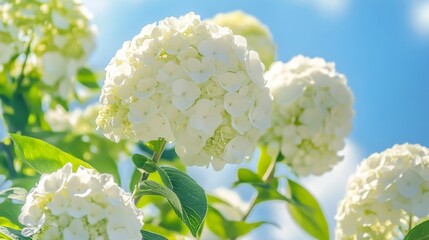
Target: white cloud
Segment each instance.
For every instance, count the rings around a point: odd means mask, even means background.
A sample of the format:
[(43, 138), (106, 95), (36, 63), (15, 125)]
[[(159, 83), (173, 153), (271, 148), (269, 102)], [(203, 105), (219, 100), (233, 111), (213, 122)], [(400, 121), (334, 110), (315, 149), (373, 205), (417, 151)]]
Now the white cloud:
[(412, 26), (416, 32), (422, 36), (427, 37), (429, 37), (429, 0), (417, 0), (413, 2), (411, 9), (411, 20)]
[(101, 15), (106, 14), (111, 10), (114, 5), (113, 1), (105, 0), (82, 0), (83, 4), (93, 15), (97, 16)]
[(321, 10), (327, 13), (334, 14), (340, 14), (344, 13), (347, 9), (350, 3), (348, 0), (313, 0), (313, 3)]

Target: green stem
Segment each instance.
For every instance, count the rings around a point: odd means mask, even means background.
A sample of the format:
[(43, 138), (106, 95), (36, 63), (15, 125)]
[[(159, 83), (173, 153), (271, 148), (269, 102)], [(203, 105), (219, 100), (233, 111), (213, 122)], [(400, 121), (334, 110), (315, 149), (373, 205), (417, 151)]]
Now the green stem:
[[(161, 157), (165, 149), (166, 143), (166, 142), (164, 139), (160, 139), (161, 142), (158, 151), (154, 151), (154, 152), (151, 159), (156, 165), (161, 158)], [(134, 189), (133, 196), (135, 204), (137, 204), (141, 197), (141, 196), (138, 195), (136, 196), (139, 183), (145, 180), (147, 180), (150, 174), (151, 173), (145, 172), (143, 172), (138, 183), (136, 185)]]
[(413, 225), (413, 215), (411, 214), (409, 214), (408, 229), (408, 231), (406, 232), (408, 232), (412, 229)]
[[(269, 166), (264, 174), (262, 178), (263, 182), (266, 183), (271, 181), (274, 175), (276, 163), (276, 160), (274, 159), (273, 158)], [(245, 221), (248, 217), (256, 205), (259, 194), (257, 191), (253, 196), (250, 202), (249, 207), (242, 217), (242, 221)]]

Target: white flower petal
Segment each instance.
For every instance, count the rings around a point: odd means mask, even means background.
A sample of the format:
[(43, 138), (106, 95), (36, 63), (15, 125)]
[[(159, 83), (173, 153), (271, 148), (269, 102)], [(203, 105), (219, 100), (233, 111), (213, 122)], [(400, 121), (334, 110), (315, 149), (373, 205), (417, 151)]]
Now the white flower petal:
[(229, 92), (225, 94), (224, 99), (224, 105), (225, 109), (232, 117), (236, 117), (244, 115), (248, 110), (249, 109), (249, 105), (245, 100), (245, 99), (241, 97), (238, 93), (231, 93)]
[(174, 82), (173, 87), (173, 94), (172, 101), (173, 103), (179, 110), (184, 111), (191, 107), (195, 102), (195, 101), (200, 95), (201, 91), (199, 87), (194, 83), (190, 81), (187, 81), (183, 79), (179, 79)]

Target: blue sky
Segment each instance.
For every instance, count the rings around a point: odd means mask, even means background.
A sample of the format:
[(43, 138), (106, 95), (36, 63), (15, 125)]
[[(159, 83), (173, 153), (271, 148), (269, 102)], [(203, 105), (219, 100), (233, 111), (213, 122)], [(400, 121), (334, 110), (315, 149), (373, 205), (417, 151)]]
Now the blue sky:
[[(372, 153), (381, 151), (393, 145), (408, 142), (429, 146), (429, 16), (429, 1), (423, 0), (301, 0), (255, 1), (244, 0), (224, 1), (205, 1), (197, 0), (177, 1), (155, 0), (127, 0), (123, 1), (87, 0), (86, 3), (94, 15), (93, 22), (99, 27), (98, 47), (91, 60), (93, 68), (104, 68), (124, 42), (137, 34), (144, 25), (160, 20), (168, 16), (180, 16), (192, 10), (204, 18), (210, 18), (219, 13), (240, 9), (259, 18), (271, 31), (278, 48), (278, 60), (286, 62), (298, 53), (312, 57), (319, 56), (336, 63), (337, 70), (346, 75), (355, 97), (355, 111), (354, 126), (349, 141), (350, 156), (345, 159), (348, 161), (320, 179), (311, 178), (303, 181), (319, 195), (332, 225), (336, 203), (343, 193), (340, 189), (334, 197), (325, 196), (318, 190), (322, 184), (333, 184), (340, 177), (345, 181), (357, 162)], [(291, 235), (289, 230), (277, 231), (273, 236), (280, 236), (287, 231), (290, 239), (303, 235), (298, 231)], [(214, 187), (216, 184), (205, 182), (206, 186)], [(338, 189), (344, 188), (344, 184), (339, 184)], [(191, 173), (200, 171), (191, 168)], [(270, 232), (272, 227), (263, 229)], [(317, 185), (311, 181), (322, 182)]]

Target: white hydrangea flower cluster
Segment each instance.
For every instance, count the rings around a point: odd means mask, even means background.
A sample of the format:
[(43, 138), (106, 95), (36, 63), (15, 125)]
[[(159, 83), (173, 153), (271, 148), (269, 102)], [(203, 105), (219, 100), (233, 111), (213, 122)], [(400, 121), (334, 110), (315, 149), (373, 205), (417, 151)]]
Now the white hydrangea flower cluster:
[(96, 126), (95, 121), (97, 117), (101, 107), (99, 104), (90, 105), (84, 109), (76, 109), (68, 113), (61, 105), (57, 105), (54, 109), (49, 109), (45, 114), (45, 119), (51, 127), (52, 130), (56, 132), (69, 131), (73, 131), (73, 133), (81, 135), (91, 133), (95, 133)]
[(128, 139), (148, 141), (163, 138), (167, 141), (176, 141), (176, 152), (187, 165), (207, 166), (211, 163), (214, 169), (219, 170), (227, 163), (237, 163), (251, 156), (259, 136), (269, 127), (272, 101), (263, 76), (264, 69), (257, 53), (247, 49), (246, 38), (234, 34), (228, 29), (209, 22), (201, 21), (200, 17), (191, 12), (179, 18), (169, 17), (162, 21), (145, 26), (140, 33), (130, 41), (126, 42), (106, 68), (107, 74), (100, 99), (102, 109), (97, 119), (98, 126), (103, 130), (106, 137), (117, 142), (123, 139)]
[(402, 239), (404, 236), (400, 228), (408, 230), (409, 222), (415, 223), (417, 219), (428, 217), (429, 213), (429, 149), (419, 145), (404, 144), (395, 146), (380, 153), (375, 153), (362, 162), (353, 176), (349, 179), (344, 200), (340, 202), (336, 217), (337, 222), (336, 231), (336, 239)]
[(30, 58), (31, 64), (39, 68), (41, 73), (41, 78), (44, 84), (48, 87), (54, 87), (60, 91), (54, 91), (60, 96), (68, 95), (73, 85), (74, 78), (79, 68), (83, 66), (88, 56), (94, 50), (94, 45), (95, 27), (89, 24), (89, 15), (87, 9), (83, 7), (79, 0), (43, 0), (27, 1), (5, 0), (0, 3), (0, 52), (2, 52), (0, 59), (0, 65), (8, 62), (13, 55), (19, 53), (23, 53), (31, 41), (31, 54)]
[(343, 75), (336, 72), (333, 63), (328, 63), (320, 58), (309, 58), (302, 56), (297, 56), (287, 63), (275, 62), (265, 76), (273, 98), (272, 126), (262, 138), (262, 142), (267, 145), (270, 154), (277, 155), (280, 151), (286, 162), (297, 174), (302, 176), (311, 174), (320, 175), (329, 170), (343, 158), (337, 154), (345, 145), (344, 139), (351, 130), (353, 113), (352, 107), (353, 99), (352, 93), (347, 84), (346, 79)]
[(230, 28), (233, 32), (235, 34), (244, 36), (247, 40), (248, 44), (248, 48), (257, 51), (260, 56), (261, 60), (267, 68), (274, 62), (276, 55), (276, 46), (273, 41), (271, 33), (268, 28), (268, 27), (263, 24), (255, 17), (245, 13), (241, 11), (233, 11), (233, 12), (217, 14), (211, 21), (218, 25)]
[(81, 167), (76, 172), (72, 172), (72, 165), (69, 163), (54, 173), (42, 175), (38, 185), (30, 191), (19, 216), (19, 221), (26, 226), (22, 231), (23, 235), (30, 236), (35, 240), (41, 239), (45, 240), (54, 239), (74, 240), (105, 239), (115, 240), (130, 239), (141, 239), (140, 229), (143, 225), (143, 213), (135, 207), (131, 195), (119, 187), (114, 181), (112, 176), (108, 174), (100, 174), (92, 170)]

